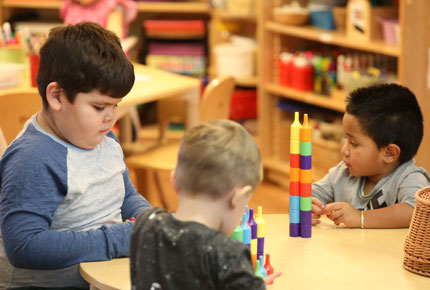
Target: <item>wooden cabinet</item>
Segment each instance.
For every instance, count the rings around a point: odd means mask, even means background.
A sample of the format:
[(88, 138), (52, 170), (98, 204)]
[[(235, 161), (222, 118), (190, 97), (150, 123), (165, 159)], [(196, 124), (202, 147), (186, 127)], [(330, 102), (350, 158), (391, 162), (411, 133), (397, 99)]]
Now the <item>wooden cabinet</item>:
[[(269, 172), (285, 175), (289, 174), (289, 162), (285, 155), (289, 153), (279, 147), (279, 138), (289, 138), (284, 131), (288, 129), (286, 125), (280, 128), (280, 122), (276, 106), (279, 100), (284, 99), (293, 100), (338, 112), (341, 116), (345, 109), (344, 99), (347, 93), (339, 90), (329, 96), (325, 96), (308, 92), (303, 92), (279, 85), (279, 77), (277, 61), (279, 54), (287, 47), (315, 47), (332, 46), (337, 48), (361, 52), (367, 52), (394, 58), (397, 62), (397, 74), (399, 83), (408, 87), (416, 94), (421, 106), (425, 119), (425, 127), (424, 139), (417, 157), (417, 163), (429, 170), (430, 166), (430, 122), (425, 113), (430, 107), (429, 96), (428, 65), (430, 52), (429, 43), (429, 2), (420, 0), (400, 1), (399, 12), (402, 42), (398, 45), (386, 45), (383, 40), (367, 41), (359, 41), (348, 38), (345, 32), (330, 31), (307, 26), (295, 26), (285, 25), (274, 21), (272, 17), (273, 8), (282, 4), (286, 1), (274, 0), (260, 0), (257, 7), (258, 19), (259, 51), (258, 67), (260, 74), (259, 82), (258, 109), (259, 113), (258, 128), (260, 143), (265, 169)], [(313, 179), (317, 180), (325, 174), (329, 168), (336, 164), (336, 158), (327, 158), (314, 167)], [(319, 140), (315, 143), (324, 154), (318, 158), (322, 158), (334, 150), (340, 150), (341, 144), (325, 143)]]

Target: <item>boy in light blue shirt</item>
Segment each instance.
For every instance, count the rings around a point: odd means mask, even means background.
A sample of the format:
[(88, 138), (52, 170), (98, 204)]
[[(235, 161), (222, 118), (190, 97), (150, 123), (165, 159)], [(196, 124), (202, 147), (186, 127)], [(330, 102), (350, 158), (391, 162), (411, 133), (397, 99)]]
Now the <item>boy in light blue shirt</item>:
[(415, 204), (415, 193), (420, 189), (430, 184), (430, 179), (425, 169), (415, 166), (413, 158), (417, 151), (421, 142), (423, 134), (423, 117), (418, 103), (413, 93), (406, 88), (396, 84), (384, 84), (356, 90), (347, 97), (346, 113), (343, 118), (343, 126), (347, 141), (342, 148), (343, 160), (336, 166), (330, 169), (328, 174), (319, 181), (313, 183), (312, 192), (313, 198), (312, 203), (313, 225), (318, 224), (320, 216), (325, 214), (337, 225), (342, 224), (351, 228), (396, 228), (409, 226)]

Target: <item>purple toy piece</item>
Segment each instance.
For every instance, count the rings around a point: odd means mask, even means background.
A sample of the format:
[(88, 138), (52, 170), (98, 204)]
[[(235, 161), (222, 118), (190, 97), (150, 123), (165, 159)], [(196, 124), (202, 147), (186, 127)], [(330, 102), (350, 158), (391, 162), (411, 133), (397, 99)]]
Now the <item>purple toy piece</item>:
[(296, 223), (290, 223), (290, 237), (299, 237), (300, 235), (300, 224)]
[(309, 170), (307, 169), (312, 169), (312, 155), (306, 156), (300, 155), (300, 169)]
[(251, 239), (257, 239), (257, 225), (254, 219), (254, 213), (253, 209), (250, 209), (249, 212), (249, 218), (248, 223), (251, 228)]
[(300, 211), (300, 223), (301, 225), (312, 226), (312, 211)]
[(304, 225), (302, 223), (300, 229), (301, 233), (301, 237), (306, 238), (310, 238), (312, 235), (312, 225)]

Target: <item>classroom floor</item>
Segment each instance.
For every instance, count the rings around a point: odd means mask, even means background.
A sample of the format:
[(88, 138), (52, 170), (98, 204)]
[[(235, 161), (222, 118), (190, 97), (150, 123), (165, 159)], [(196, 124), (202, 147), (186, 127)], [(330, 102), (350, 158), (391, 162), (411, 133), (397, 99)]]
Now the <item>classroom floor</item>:
[[(285, 189), (273, 183), (263, 181), (257, 188), (252, 197), (248, 206), (255, 209), (259, 206), (263, 206), (263, 213), (268, 214), (273, 214), (288, 213), (289, 203), (288, 191)], [(171, 187), (169, 179), (169, 173), (164, 171), (161, 175), (162, 181), (165, 186), (166, 192), (168, 196), (168, 202), (171, 208), (171, 210), (175, 210), (177, 207), (177, 195)], [(152, 206), (161, 206), (161, 203), (157, 196), (152, 195), (150, 192), (148, 198)], [(130, 176), (133, 182), (135, 178), (131, 172)]]

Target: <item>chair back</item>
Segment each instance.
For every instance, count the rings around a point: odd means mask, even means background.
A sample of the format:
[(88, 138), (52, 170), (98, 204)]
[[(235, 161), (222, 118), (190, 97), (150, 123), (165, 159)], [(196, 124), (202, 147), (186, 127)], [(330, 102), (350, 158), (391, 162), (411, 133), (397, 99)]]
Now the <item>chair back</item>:
[[(228, 119), (229, 117), (231, 99), (235, 85), (235, 81), (232, 76), (224, 75), (211, 80), (205, 89), (201, 101), (199, 111), (199, 122), (218, 119)], [(186, 120), (184, 118), (186, 114), (186, 102), (180, 98), (166, 98), (158, 101), (157, 108), (159, 135), (159, 139), (162, 144), (166, 143), (167, 139), (166, 135), (169, 124), (173, 122), (182, 123), (186, 123)], [(190, 127), (186, 124), (186, 128)]]
[(36, 89), (32, 88), (20, 88), (16, 89), (12, 89), (0, 91), (0, 127), (7, 145), (10, 144), (22, 129), (24, 124), (31, 116), (42, 108), (42, 101)]
[(200, 122), (211, 120), (220, 119), (229, 119), (231, 98), (234, 90), (235, 85), (235, 81), (233, 77), (228, 75), (224, 75), (216, 78), (211, 81), (207, 86), (204, 91), (200, 106)]

